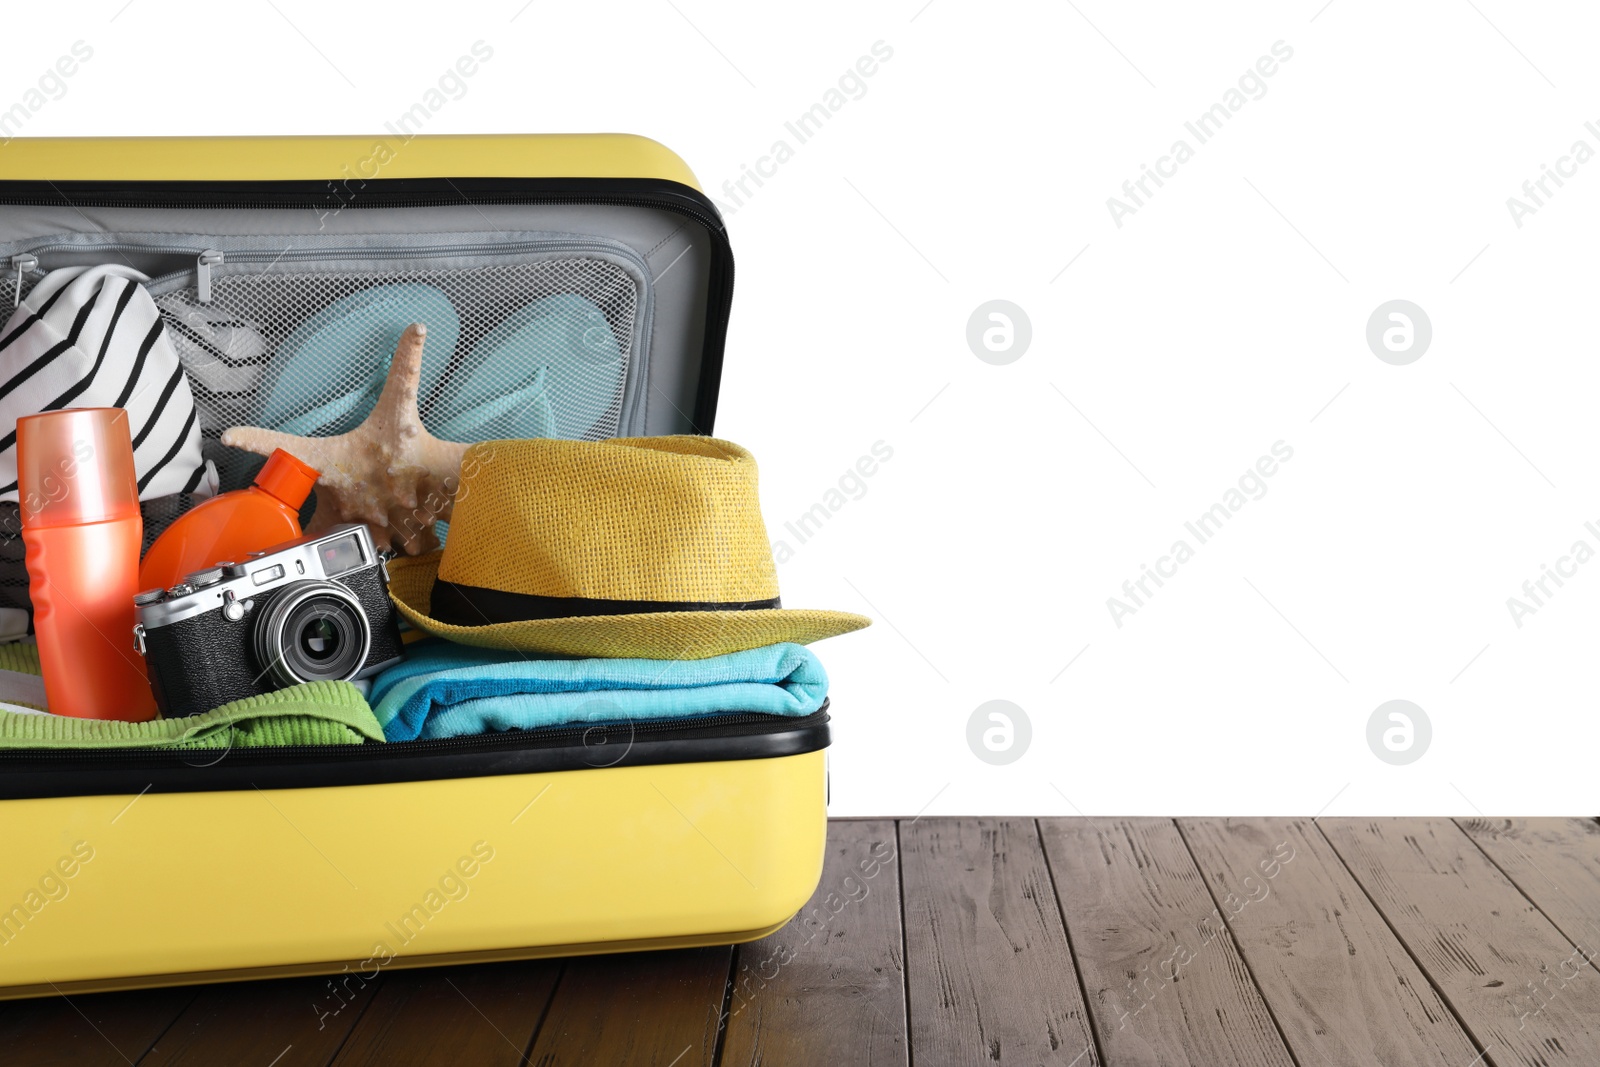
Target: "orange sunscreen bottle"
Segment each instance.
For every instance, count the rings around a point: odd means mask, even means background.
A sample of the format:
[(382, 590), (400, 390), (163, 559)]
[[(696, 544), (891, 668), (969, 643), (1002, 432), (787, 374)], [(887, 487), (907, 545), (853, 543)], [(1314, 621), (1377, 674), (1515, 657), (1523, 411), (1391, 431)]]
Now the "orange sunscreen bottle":
[(258, 473), (250, 487), (222, 494), (198, 505), (173, 522), (153, 543), (140, 567), (139, 580), (140, 589), (169, 588), (185, 576), (221, 562), (241, 562), (246, 555), (302, 536), (298, 515), (320, 473), (284, 450), (276, 449)]
[(127, 413), (119, 407), (58, 410), (17, 420), (18, 491), (36, 637), (49, 712), (76, 717), (144, 721), (155, 718), (157, 710), (133, 636), (142, 526), (138, 487)]

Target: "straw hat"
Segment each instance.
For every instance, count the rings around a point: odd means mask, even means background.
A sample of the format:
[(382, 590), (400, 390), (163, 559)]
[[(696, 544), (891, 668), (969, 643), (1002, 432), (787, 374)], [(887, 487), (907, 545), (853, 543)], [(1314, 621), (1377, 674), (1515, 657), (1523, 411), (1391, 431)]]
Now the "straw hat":
[(588, 442), (538, 439), (483, 442), (467, 450), (445, 549), (423, 556), (389, 562), (391, 597), (410, 623), (432, 634), (469, 645), (572, 656), (698, 659), (781, 642), (807, 643), (866, 627), (870, 619), (846, 612), (781, 608), (773, 557), (758, 505), (756, 464), (749, 452), (727, 441), (702, 436), (668, 436)]

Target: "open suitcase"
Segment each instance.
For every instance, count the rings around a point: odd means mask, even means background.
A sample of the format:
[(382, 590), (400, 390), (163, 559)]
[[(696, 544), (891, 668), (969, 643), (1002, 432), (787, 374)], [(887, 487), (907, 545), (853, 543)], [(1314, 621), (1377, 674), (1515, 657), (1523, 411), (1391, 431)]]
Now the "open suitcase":
[[(783, 926), (819, 881), (825, 834), (827, 708), (804, 719), (734, 714), (696, 721), (553, 729), (337, 749), (31, 751), (0, 753), (0, 998), (321, 972), (371, 976), (384, 969), (470, 961), (725, 943), (758, 938)], [(264, 355), (327, 304), (369, 286), (420, 283), (444, 289), (460, 314), (460, 335), (444, 378), (464, 373), (460, 354), (516, 308), (543, 297), (582, 298), (618, 353), (608, 377), (580, 369), (544, 385), (554, 398), (554, 436), (602, 437), (711, 432), (732, 290), (731, 250), (717, 213), (679, 157), (646, 138), (603, 135), (10, 141), (0, 151), (0, 310), (6, 315), (49, 268), (117, 259), (143, 271), (168, 327), (194, 334), (183, 351), (202, 425), (203, 448), (229, 490), (246, 484), (261, 460), (220, 446), (219, 431), (259, 410), (270, 383), (249, 358), (221, 366), (204, 330), (215, 323), (252, 323)], [(0, 605), (26, 607), (26, 578), (13, 504), (0, 554)], [(295, 386), (313, 402), (351, 386), (330, 369), (302, 367)], [(146, 543), (186, 505), (184, 500), (145, 502)], [(503, 388), (512, 390), (538, 352), (505, 361)]]

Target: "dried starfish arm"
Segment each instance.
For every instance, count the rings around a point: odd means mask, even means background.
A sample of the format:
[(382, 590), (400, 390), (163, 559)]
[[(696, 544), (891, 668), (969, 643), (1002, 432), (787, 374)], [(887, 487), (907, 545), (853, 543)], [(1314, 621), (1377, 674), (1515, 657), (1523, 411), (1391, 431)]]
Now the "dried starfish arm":
[(327, 437), (303, 437), (256, 427), (232, 427), (222, 434), (222, 444), (267, 456), (280, 447), (322, 472), (317, 484), (317, 508), (307, 532), (320, 532), (342, 522), (365, 522), (380, 549), (398, 549), (414, 556), (438, 546), (433, 523), (449, 520), (466, 444), (440, 440), (429, 433), (420, 420), (418, 400), (426, 327), (421, 323), (408, 326), (400, 338), (379, 398), (362, 425), (344, 434)]

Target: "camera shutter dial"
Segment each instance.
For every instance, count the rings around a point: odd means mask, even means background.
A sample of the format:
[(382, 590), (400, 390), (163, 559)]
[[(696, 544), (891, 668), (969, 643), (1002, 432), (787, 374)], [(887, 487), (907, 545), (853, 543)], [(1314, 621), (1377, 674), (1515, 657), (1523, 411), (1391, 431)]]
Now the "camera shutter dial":
[(191, 573), (184, 578), (185, 583), (194, 588), (203, 588), (214, 584), (221, 580), (224, 575), (224, 568), (220, 566), (216, 566)]

